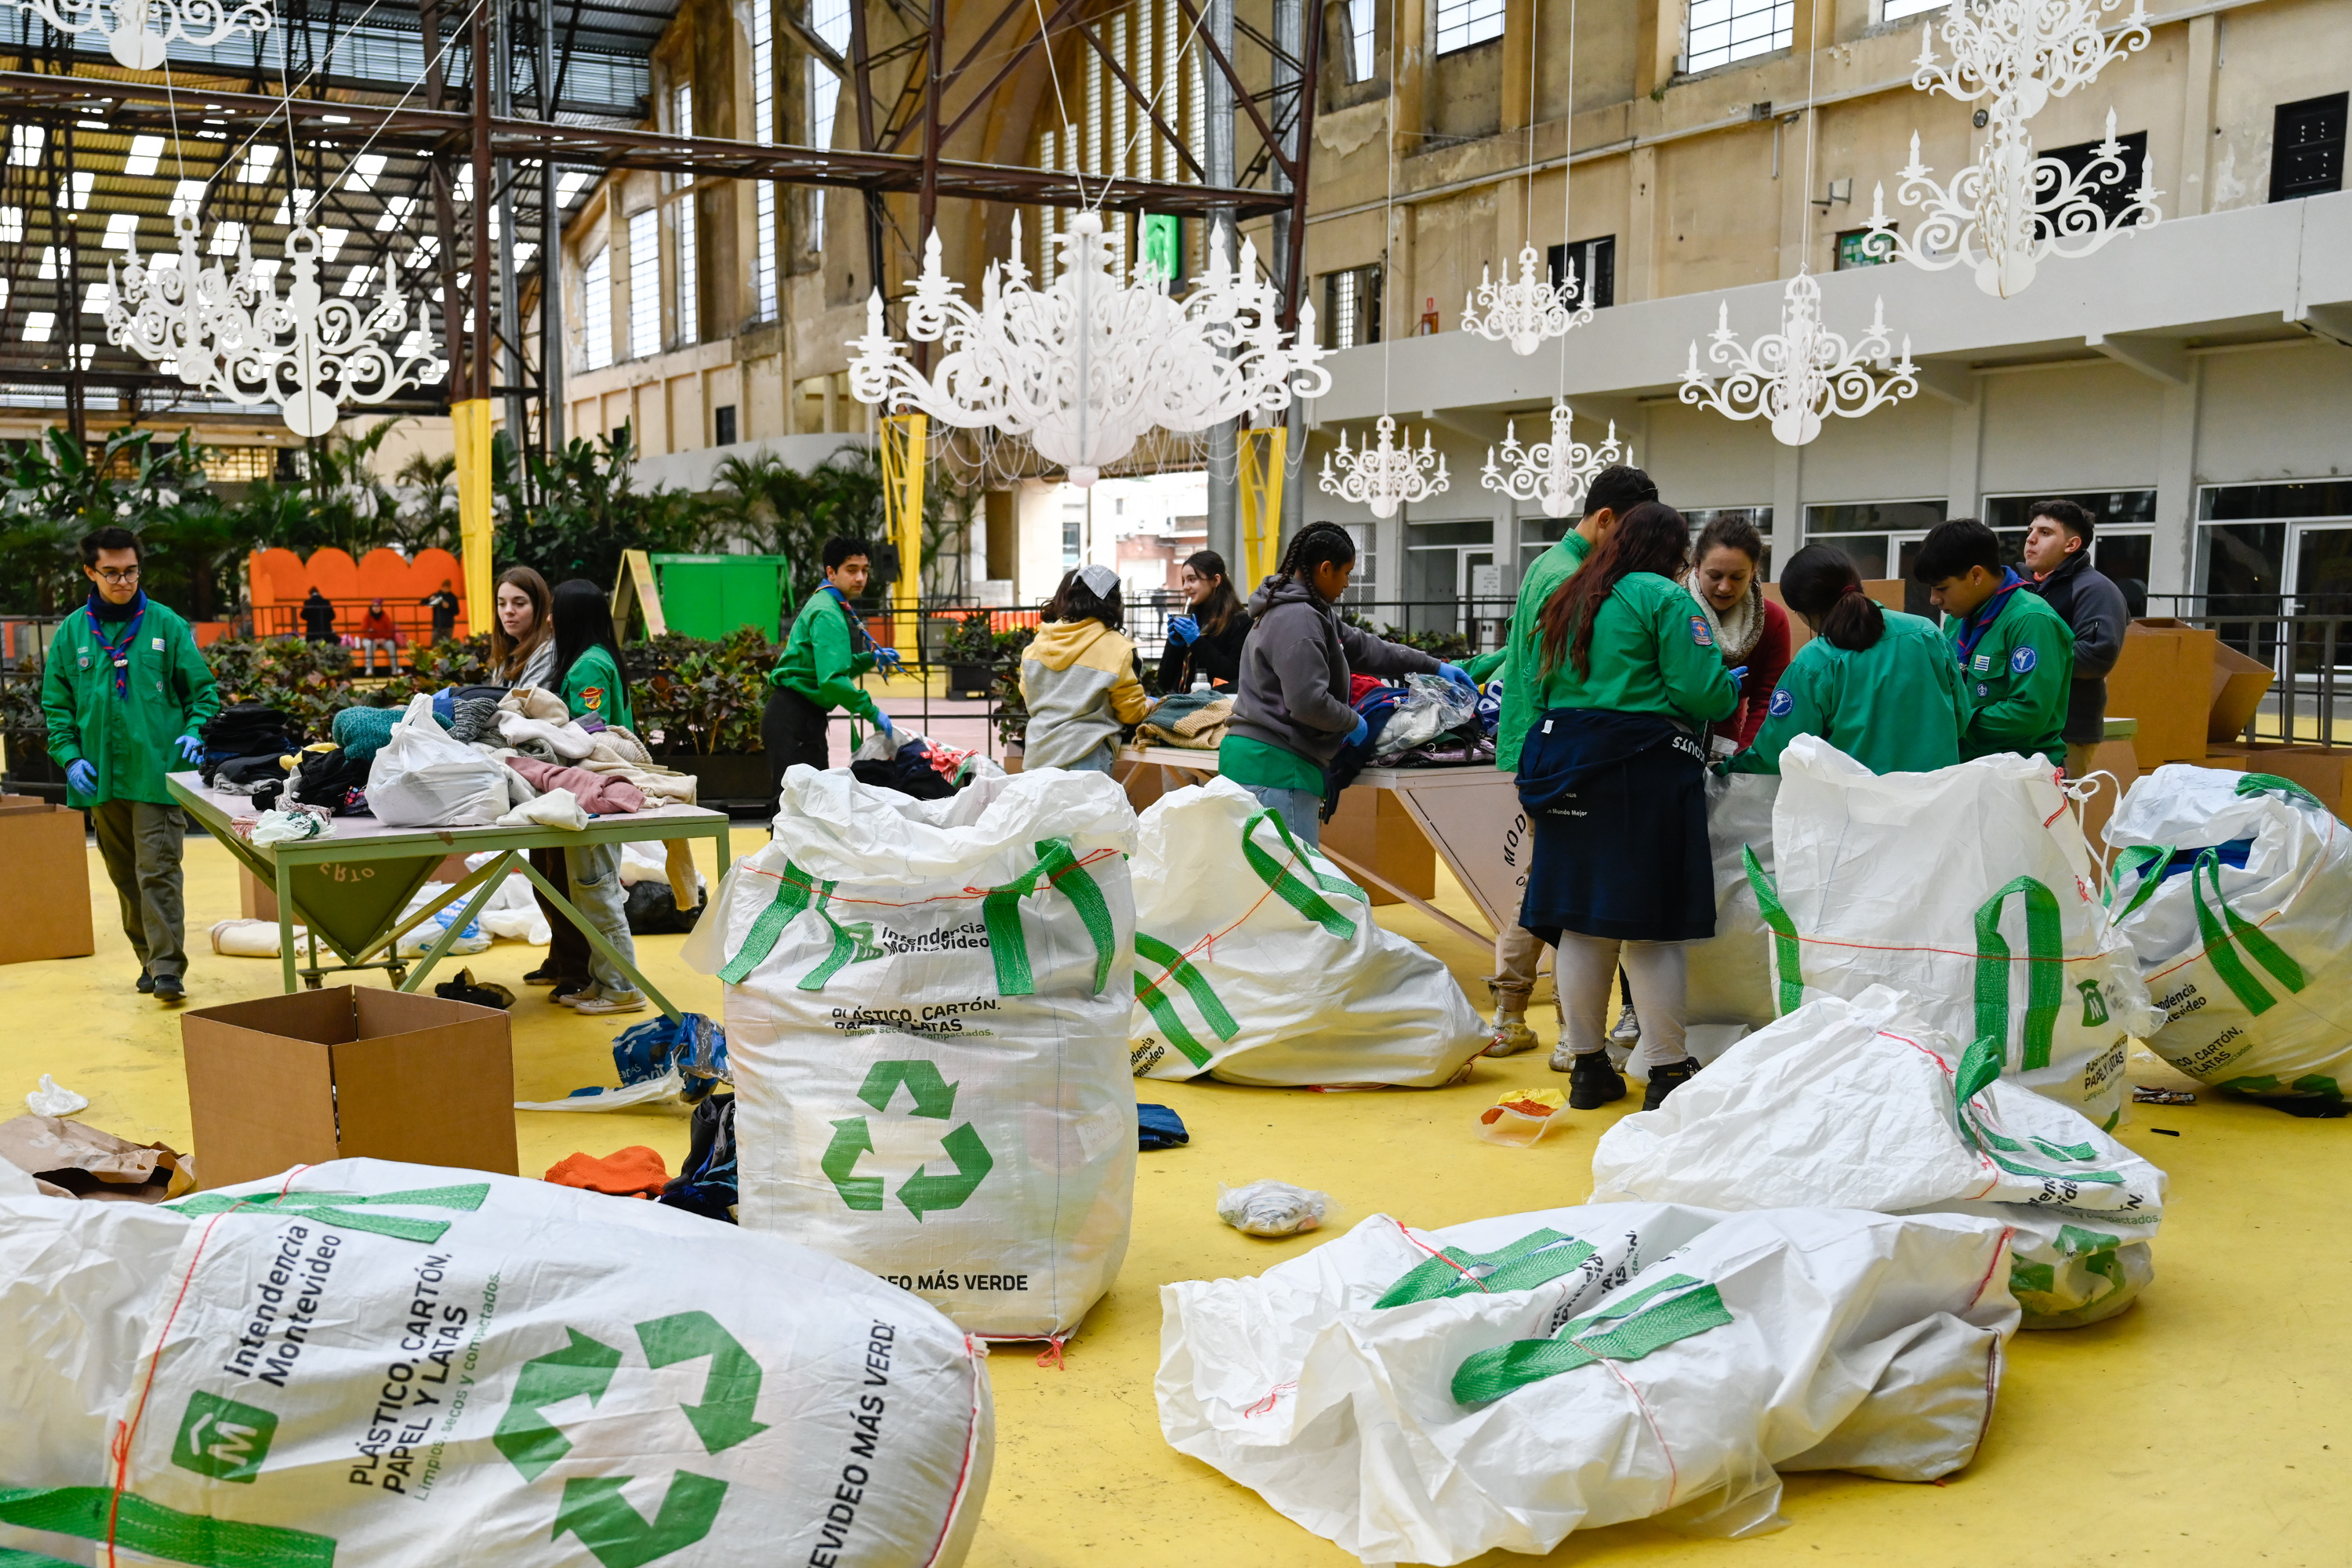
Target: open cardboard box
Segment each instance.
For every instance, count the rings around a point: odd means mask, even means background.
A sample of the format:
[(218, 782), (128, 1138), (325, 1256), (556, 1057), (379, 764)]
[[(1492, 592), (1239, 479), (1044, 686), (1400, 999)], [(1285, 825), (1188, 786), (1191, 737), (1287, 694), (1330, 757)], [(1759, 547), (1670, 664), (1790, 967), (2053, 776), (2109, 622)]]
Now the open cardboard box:
[(39, 910), (39, 918), (0, 921), (0, 964), (92, 955), (94, 949), (86, 823), (82, 813), (31, 795), (0, 795), (0, 867), (6, 868), (11, 902), (20, 910)]
[(2206, 756), (2218, 639), (2215, 634), (2176, 619), (2135, 620), (2127, 626), (2123, 651), (2107, 679), (2106, 714), (2137, 721), (2134, 747), (2141, 772), (2149, 772), (2168, 763), (2202, 763)]
[(2268, 665), (2218, 641), (2214, 652), (2207, 737), (2211, 742), (2237, 742), (2253, 718), (2262, 700), (2275, 679), (2275, 671)]
[(267, 997), (186, 1013), (182, 1021), (192, 1128), (205, 1184), (218, 1186), (274, 1175), (296, 1165), (360, 1155), (513, 1174), (519, 1171), (509, 1016), (498, 1009), (373, 987), (347, 986)]

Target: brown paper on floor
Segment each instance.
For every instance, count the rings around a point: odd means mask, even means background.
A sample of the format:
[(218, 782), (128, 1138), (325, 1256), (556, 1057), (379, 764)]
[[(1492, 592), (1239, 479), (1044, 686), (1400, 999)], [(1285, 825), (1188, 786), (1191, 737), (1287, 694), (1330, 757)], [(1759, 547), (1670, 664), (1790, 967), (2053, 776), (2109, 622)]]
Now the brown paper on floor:
[(193, 1191), (196, 1184), (191, 1159), (160, 1143), (138, 1145), (110, 1132), (58, 1118), (25, 1114), (0, 1124), (0, 1157), (33, 1175), (45, 1194), (97, 1200), (160, 1203)]

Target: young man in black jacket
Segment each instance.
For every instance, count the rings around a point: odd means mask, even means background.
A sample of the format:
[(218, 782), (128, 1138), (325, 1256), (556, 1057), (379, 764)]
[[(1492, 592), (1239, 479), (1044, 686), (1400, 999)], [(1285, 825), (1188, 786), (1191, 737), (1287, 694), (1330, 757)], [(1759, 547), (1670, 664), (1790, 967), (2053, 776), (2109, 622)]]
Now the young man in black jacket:
[(2090, 564), (2095, 520), (2084, 507), (2067, 500), (2046, 500), (2033, 503), (2022, 552), (2031, 586), (2068, 625), (2074, 636), (2074, 663), (2063, 737), (2070, 748), (2095, 746), (2103, 741), (2107, 678), (2121, 655), (2130, 612), (2120, 588)]

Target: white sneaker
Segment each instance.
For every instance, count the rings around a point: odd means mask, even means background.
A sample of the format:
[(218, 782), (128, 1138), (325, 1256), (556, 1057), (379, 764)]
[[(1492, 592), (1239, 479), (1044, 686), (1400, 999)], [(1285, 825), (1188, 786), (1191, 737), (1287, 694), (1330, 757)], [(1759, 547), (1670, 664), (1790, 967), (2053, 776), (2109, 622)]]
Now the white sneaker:
[(1633, 1007), (1629, 1005), (1622, 1007), (1620, 1016), (1608, 1037), (1612, 1042), (1623, 1045), (1629, 1047), (1638, 1043), (1641, 1037), (1640, 1025)]
[(1521, 1016), (1498, 1016), (1494, 1025), (1489, 1043), (1483, 1054), (1491, 1057), (1508, 1057), (1537, 1049), (1540, 1042)]
[(601, 1016), (638, 1013), (646, 1010), (649, 1005), (647, 998), (641, 993), (632, 992), (616, 994), (597, 990), (583, 994), (570, 1004), (577, 1013), (583, 1015)]

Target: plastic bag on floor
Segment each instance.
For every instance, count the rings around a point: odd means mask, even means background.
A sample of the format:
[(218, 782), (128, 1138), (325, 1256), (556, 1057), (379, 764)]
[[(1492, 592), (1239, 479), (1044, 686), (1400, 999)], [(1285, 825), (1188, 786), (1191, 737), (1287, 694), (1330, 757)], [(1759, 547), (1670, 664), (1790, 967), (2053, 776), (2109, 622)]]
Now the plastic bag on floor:
[(1823, 1206), (1892, 1213), (1958, 1212), (1992, 1216), (2017, 1229), (2010, 1281), (2030, 1328), (2075, 1327), (2121, 1312), (2153, 1277), (2148, 1246), (2163, 1216), (2166, 1174), (2074, 1112), (2002, 1077), (1990, 1037), (1968, 1049), (1920, 1022), (1908, 997), (1874, 986), (1853, 1002), (1822, 997), (1737, 1044), (1655, 1110), (1625, 1117), (1602, 1134), (1594, 1154), (1594, 1202), (1684, 1203), (1727, 1209)]
[(1460, 985), (1439, 958), (1373, 921), (1368, 896), (1234, 783), (1216, 779), (1169, 794), (1143, 813), (1133, 866), (1137, 902), (1135, 1000), (1129, 1028), (1131, 1067), (1138, 1077), (1182, 1079), (1202, 1075), (1251, 1085), (1376, 1084), (1432, 1088), (1450, 1082), (1486, 1045), (1487, 1032)]
[(1260, 1493), (1277, 1511), (1370, 1563), (1456, 1563), (1496, 1549), (1542, 1555), (1574, 1530), (1647, 1518), (1695, 1533), (1748, 1534), (1778, 1524), (1779, 1471), (1837, 1468), (1895, 1479), (1930, 1480), (1967, 1465), (1988, 1422), (2016, 1308), (2004, 1284), (2005, 1228), (1996, 1221), (1955, 1214), (1899, 1218), (1846, 1210), (1779, 1210), (1727, 1215), (1677, 1205), (1615, 1205), (1516, 1215), (1423, 1233), (1382, 1215), (1258, 1277), (1164, 1285), (1162, 1356), (1155, 1385), (1162, 1431), (1171, 1445)]
[(1694, 1025), (1743, 1025), (1759, 1028), (1775, 1017), (1769, 936), (1745, 863), (1751, 851), (1767, 878), (1773, 874), (1772, 813), (1780, 781), (1776, 774), (1707, 775), (1706, 783), (1708, 832), (1717, 903), (1716, 935), (1687, 945), (1687, 1023)]
[[(665, 1568), (807, 1560), (950, 1564), (961, 1562), (982, 1508), (993, 1448), (983, 1355), (959, 1330), (904, 1292), (781, 1237), (743, 1235), (667, 1207), (472, 1172), (352, 1158), (158, 1206), (0, 1197), (0, 1524), (118, 1544), (142, 1560), (362, 1567), (489, 1562), (526, 1568), (659, 1563)], [(121, 1469), (109, 1460), (119, 1423), (128, 1425)]]
[[(464, 910), (473, 894), (453, 900), (415, 927), (400, 939), (397, 951), (401, 957), (423, 956)], [(492, 942), (478, 918), (467, 923), (446, 952), (446, 956), (478, 953), (488, 950)], [(426, 884), (410, 900), (398, 918), (404, 919), (437, 900), (446, 898), (453, 884), (434, 882)]]
[(2254, 1095), (2341, 1101), (2352, 1066), (2352, 832), (2305, 789), (2283, 778), (2170, 764), (2135, 783), (2105, 832), (2118, 849), (2110, 903), (2166, 1022), (2146, 1042), (2178, 1069), (2204, 1082)]
[[(273, 958), (279, 957), (278, 925), (275, 920), (236, 919), (215, 921), (208, 930), (213, 951), (218, 955)], [(299, 923), (291, 926), (291, 940), (299, 946), (307, 941), (307, 929)]]
[(369, 809), (378, 821), (392, 826), (482, 826), (493, 823), (507, 807), (506, 767), (496, 759), (452, 738), (433, 718), (430, 693), (414, 697), (388, 739), (368, 764), (366, 794)]
[(1754, 878), (1771, 943), (1776, 1007), (1785, 1014), (1817, 994), (1854, 998), (1879, 984), (1911, 996), (1925, 1025), (1964, 1042), (1990, 1035), (2002, 1043), (2004, 1074), (2111, 1129), (2121, 1121), (2128, 1037), (2149, 1032), (2158, 1020), (2126, 941), (2107, 921), (2086, 845), (2053, 769), (2042, 760), (2005, 753), (1929, 773), (1875, 775), (1819, 738), (1802, 736), (1787, 750), (1772, 819), (1777, 876)]
[(847, 772), (788, 771), (770, 846), (737, 863), (684, 952), (725, 979), (725, 1032), (738, 1099), (740, 1221), (746, 1229), (780, 1231), (907, 1286), (977, 1334), (1018, 1340), (1066, 1335), (1108, 1287), (1127, 1250), (1137, 1150), (1137, 1109), (1125, 1054), (1135, 928), (1128, 865), (1136, 820), (1122, 788), (1108, 775), (1059, 770), (981, 777), (950, 798), (926, 802), (856, 782)]

